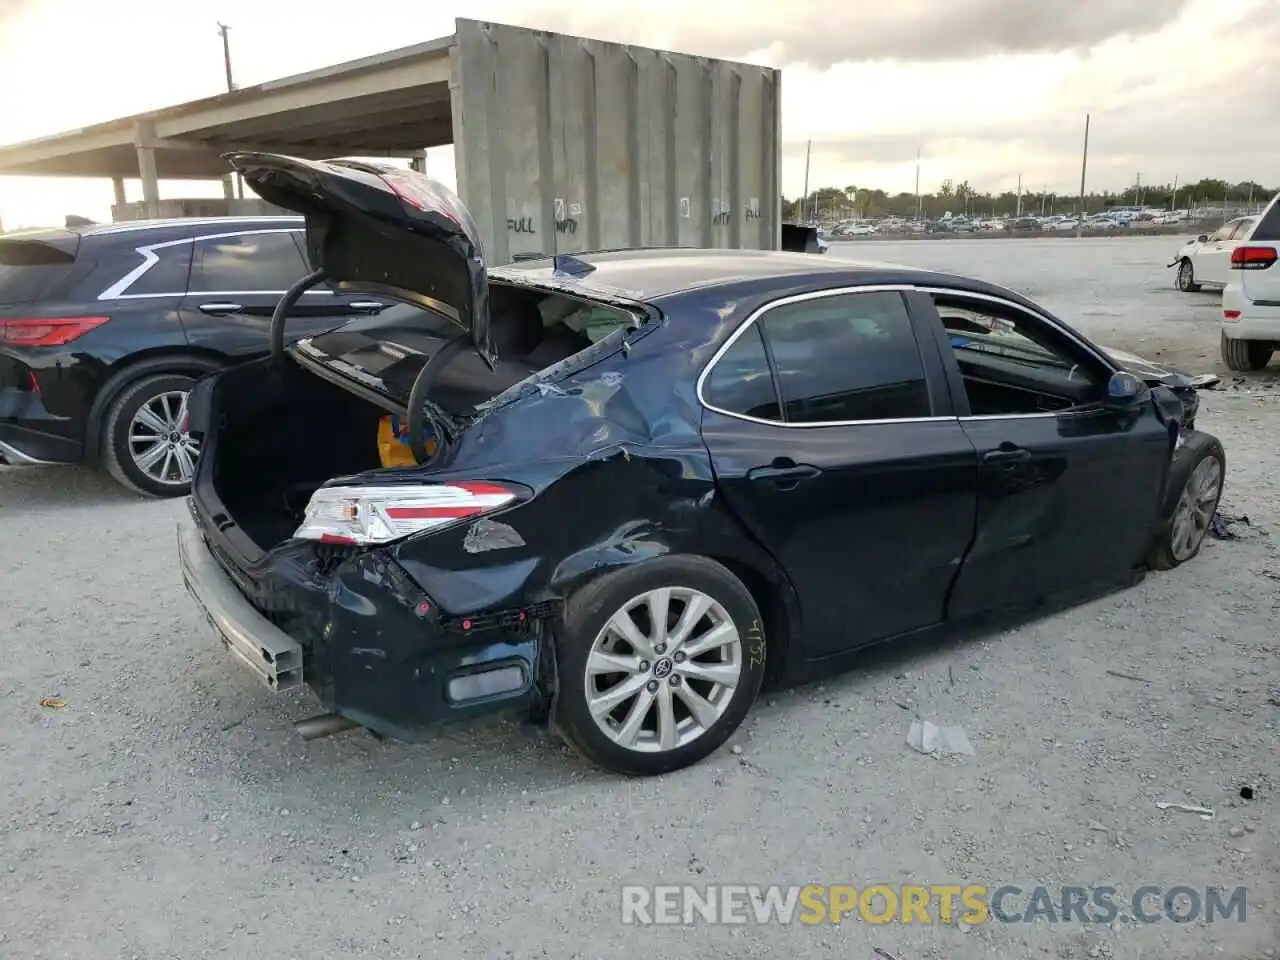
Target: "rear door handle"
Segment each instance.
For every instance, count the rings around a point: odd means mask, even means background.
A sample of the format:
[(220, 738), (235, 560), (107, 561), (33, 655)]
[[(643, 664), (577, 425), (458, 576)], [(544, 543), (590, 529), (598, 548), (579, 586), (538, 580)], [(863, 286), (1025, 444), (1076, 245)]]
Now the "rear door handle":
[(206, 314), (217, 315), (222, 315), (234, 313), (243, 312), (244, 307), (240, 304), (232, 302), (209, 302), (199, 304), (198, 309)]
[(982, 458), (984, 463), (1005, 464), (1011, 464), (1028, 462), (1033, 458), (1030, 450), (1009, 444), (1002, 444), (999, 448), (988, 452)]
[(371, 314), (375, 314), (380, 312), (386, 308), (386, 304), (374, 301), (355, 301), (348, 304), (348, 309), (355, 312)]

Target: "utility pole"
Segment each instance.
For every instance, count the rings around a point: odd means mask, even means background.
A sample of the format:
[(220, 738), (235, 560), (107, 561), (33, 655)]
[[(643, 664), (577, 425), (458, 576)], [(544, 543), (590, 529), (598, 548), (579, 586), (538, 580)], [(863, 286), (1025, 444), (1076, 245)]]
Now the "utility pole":
[(1176, 207), (1176, 200), (1178, 189), (1178, 177), (1176, 174), (1173, 183), (1173, 187), (1170, 202), (1170, 211), (1172, 212)]
[(920, 168), (921, 154), (919, 146), (917, 150), (915, 177), (916, 215), (917, 222), (922, 216), (922, 202), (920, 190)]
[(800, 217), (799, 219), (802, 224), (806, 222), (805, 215), (808, 204), (810, 164), (811, 156), (812, 140), (810, 139), (807, 144), (805, 173), (804, 182), (804, 190), (801, 202)]
[[(236, 89), (233, 78), (229, 40), (229, 26), (218, 21), (218, 31), (222, 41), (224, 58), (225, 80), (228, 93), (232, 92)], [(238, 172), (236, 176), (237, 198), (243, 200), (243, 179)]]
[(1048, 192), (1047, 183), (1043, 188), (1042, 192), (1041, 213), (1042, 218), (1046, 212), (1046, 207)]
[(1017, 196), (1016, 213), (1016, 217), (1021, 217), (1022, 213), (1022, 198), (1023, 194), (1022, 185), (1022, 176), (1020, 173), (1018, 176)]
[(1135, 206), (1141, 207), (1141, 174), (1139, 171), (1136, 175), (1135, 186)]
[(1084, 221), (1087, 214), (1086, 207), (1086, 182), (1088, 147), (1090, 120), (1090, 115), (1086, 114), (1083, 146), (1081, 175), (1079, 197), (1079, 208), (1076, 233), (1077, 238), (1082, 236)]

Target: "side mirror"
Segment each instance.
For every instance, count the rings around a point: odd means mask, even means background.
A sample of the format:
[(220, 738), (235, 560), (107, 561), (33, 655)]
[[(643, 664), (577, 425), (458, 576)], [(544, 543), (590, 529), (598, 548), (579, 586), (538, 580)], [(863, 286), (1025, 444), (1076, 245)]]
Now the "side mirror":
[(1199, 242), (1205, 242), (1208, 240), (1208, 236), (1205, 234), (1201, 234), (1195, 239)]
[(1142, 379), (1127, 371), (1116, 371), (1108, 382), (1107, 395), (1103, 405), (1116, 414), (1127, 414), (1136, 411), (1149, 397), (1150, 389)]

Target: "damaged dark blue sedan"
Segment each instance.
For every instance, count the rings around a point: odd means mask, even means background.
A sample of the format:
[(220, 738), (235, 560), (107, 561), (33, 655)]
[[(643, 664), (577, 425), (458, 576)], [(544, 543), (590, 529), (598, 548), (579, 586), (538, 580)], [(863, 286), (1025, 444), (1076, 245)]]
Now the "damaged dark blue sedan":
[[(330, 712), (302, 725), (307, 736), (358, 725), (399, 740), (425, 740), (437, 725), (515, 707), (543, 717), (584, 756), (613, 771), (648, 775), (679, 769), (715, 751), (743, 720), (762, 686), (837, 669), (856, 648), (1101, 593), (1197, 554), (1219, 500), (1226, 463), (1220, 443), (1194, 428), (1196, 381), (1160, 370), (1136, 372), (1027, 299), (998, 286), (945, 274), (777, 252), (644, 250), (549, 258), (486, 271), (472, 221), (455, 197), (422, 176), (370, 165), (240, 153), (231, 162), (265, 199), (305, 214), (311, 274), (285, 296), (273, 321), (273, 356), (200, 380), (191, 397), (191, 425), (203, 448), (179, 542), (185, 581), (227, 647), (274, 690), (307, 684)], [(288, 304), (316, 283), (414, 304), (419, 311), (364, 318), (325, 334), (289, 343)]]

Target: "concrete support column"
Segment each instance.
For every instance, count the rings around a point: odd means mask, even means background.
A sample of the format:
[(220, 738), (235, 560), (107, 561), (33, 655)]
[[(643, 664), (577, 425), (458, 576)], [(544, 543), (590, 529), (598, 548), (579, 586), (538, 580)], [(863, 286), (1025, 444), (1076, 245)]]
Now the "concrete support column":
[(426, 174), (426, 155), (424, 151), (411, 158), (410, 163), (410, 169), (422, 174)]
[(222, 181), (224, 193), (224, 199), (235, 199), (235, 189), (234, 178), (230, 173), (222, 177)]
[(143, 201), (148, 204), (158, 204), (159, 199), (158, 174), (154, 148), (147, 146), (138, 146), (137, 151), (139, 173), (142, 183)]
[(114, 204), (121, 205), (126, 203), (126, 198), (124, 178), (120, 176), (112, 177), (114, 200)]
[(155, 152), (155, 135), (154, 122), (143, 119), (136, 121), (134, 135), (140, 179), (142, 183), (142, 192), (147, 216), (155, 216), (159, 202), (159, 180)]

